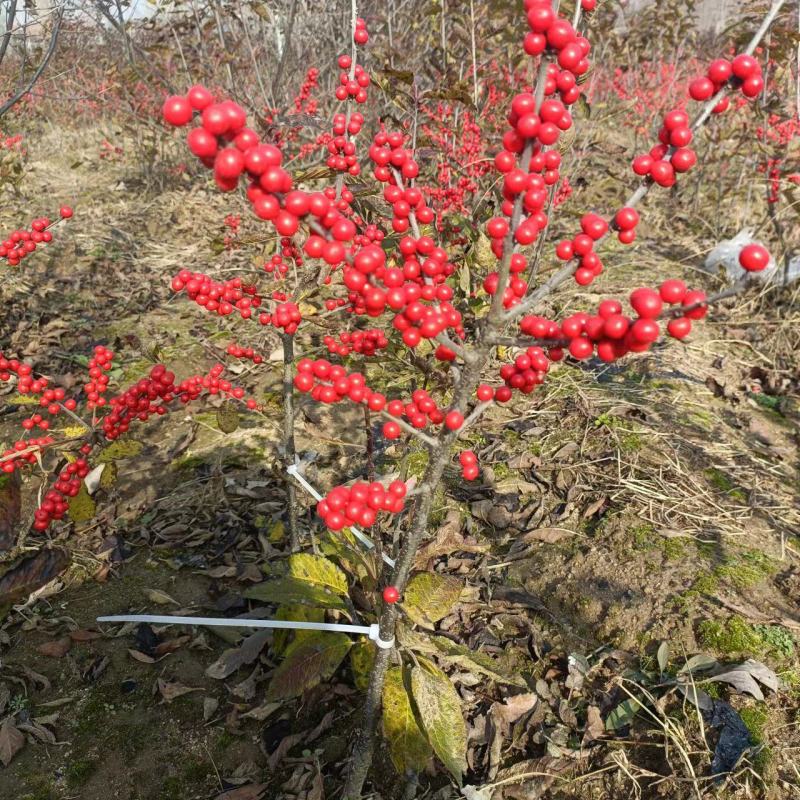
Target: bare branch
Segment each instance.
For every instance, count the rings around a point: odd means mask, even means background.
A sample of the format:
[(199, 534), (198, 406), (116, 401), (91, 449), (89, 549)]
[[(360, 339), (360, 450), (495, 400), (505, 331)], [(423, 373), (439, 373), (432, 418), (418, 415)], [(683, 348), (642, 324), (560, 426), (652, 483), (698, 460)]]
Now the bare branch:
[(64, 12), (62, 8), (56, 16), (48, 48), (43, 59), (25, 87), (14, 94), (0, 107), (0, 118), (25, 96), (29, 93), (46, 68), (55, 51), (63, 19)]

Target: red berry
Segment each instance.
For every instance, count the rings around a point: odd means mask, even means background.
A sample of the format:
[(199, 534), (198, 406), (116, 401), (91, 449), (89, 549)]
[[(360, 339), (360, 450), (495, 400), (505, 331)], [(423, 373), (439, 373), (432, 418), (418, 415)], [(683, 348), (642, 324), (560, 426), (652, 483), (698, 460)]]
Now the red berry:
[(193, 114), (193, 110), (188, 98), (181, 96), (171, 96), (166, 99), (162, 107), (162, 113), (164, 118), (167, 123), (176, 127), (186, 125), (192, 120)]
[(715, 87), (713, 81), (707, 77), (699, 77), (691, 82), (689, 89), (689, 94), (692, 99), (696, 101), (704, 101), (709, 99), (715, 94)]
[(73, 217), (73, 209), (69, 206), (62, 206), (59, 211), (61, 219), (67, 219)]
[(464, 422), (463, 414), (459, 411), (453, 410), (446, 415), (445, 420), (445, 425), (449, 430), (454, 431), (460, 429)]
[(745, 246), (739, 253), (739, 262), (743, 269), (750, 271), (761, 271), (769, 265), (770, 255), (766, 248), (761, 245), (753, 243)]
[(399, 593), (396, 587), (392, 586), (388, 586), (384, 588), (382, 595), (384, 602), (388, 604), (394, 604), (398, 602), (399, 598)]

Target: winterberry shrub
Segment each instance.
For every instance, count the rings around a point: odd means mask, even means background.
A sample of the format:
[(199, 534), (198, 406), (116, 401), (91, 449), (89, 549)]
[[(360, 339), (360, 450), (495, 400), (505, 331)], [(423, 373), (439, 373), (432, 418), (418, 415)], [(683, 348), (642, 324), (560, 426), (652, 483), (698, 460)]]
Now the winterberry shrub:
[[(373, 753), (373, 735), (383, 697), (386, 714), (405, 713), (406, 728), (384, 718), (392, 759), (401, 770), (423, 770), (431, 749), (459, 784), (466, 770), (466, 734), (452, 683), (430, 658), (409, 660), (394, 645), (408, 620), (435, 623), (459, 593), (451, 578), (431, 572), (413, 573), (414, 557), (428, 536), (444, 471), (451, 468), (473, 482), (482, 470), (468, 438), (495, 404), (522, 404), (555, 369), (573, 368), (592, 357), (608, 363), (637, 357), (667, 339), (684, 340), (716, 302), (748, 287), (749, 280), (713, 296), (676, 278), (632, 289), (625, 297), (606, 297), (584, 310), (555, 314), (551, 298), (560, 291), (564, 307), (574, 287), (587, 287), (614, 265), (615, 251), (602, 246), (612, 234), (623, 247), (635, 242), (644, 200), (652, 190), (669, 189), (701, 165), (702, 128), (710, 117), (728, 112), (732, 97), (749, 104), (764, 90), (762, 66), (753, 53), (784, 3), (777, 0), (748, 46), (731, 58), (716, 58), (682, 88), (680, 103), (664, 111), (647, 147), (629, 162), (634, 191), (611, 208), (585, 211), (569, 236), (549, 242), (551, 218), (563, 188), (561, 145), (575, 124), (573, 113), (591, 80), (593, 0), (580, 0), (568, 16), (552, 0), (524, 0), (518, 47), (536, 73), (534, 85), (515, 92), (504, 110), (498, 142), (479, 141), (462, 151), (466, 157), (492, 151), (489, 171), (496, 184), (493, 202), (466, 220), (464, 196), (442, 194), (415, 147), (414, 129), (367, 120), (371, 80), (361, 52), (370, 39), (364, 20), (354, 19), (351, 53), (339, 56), (336, 98), (342, 105), (325, 140), (326, 185), (292, 172), (292, 137), (261, 136), (241, 105), (198, 84), (166, 99), (161, 110), (166, 124), (185, 131), (186, 145), (224, 193), (243, 192), (255, 217), (277, 235), (278, 250), (265, 267), (266, 285), (236, 277), (221, 281), (188, 267), (174, 274), (172, 289), (218, 317), (230, 317), (280, 338), (283, 355), (283, 449), (293, 550), (306, 545), (296, 520), (294, 428), (297, 401), (354, 407), (364, 413), (371, 439), (370, 413), (383, 417), (382, 438), (425, 456), (419, 480), (374, 476), (370, 458), (361, 479), (323, 488), (314, 511), (327, 532), (324, 555), (292, 553), (289, 579), (262, 584), (250, 596), (289, 606), (299, 603), (378, 621), (380, 635), (370, 663), (363, 723), (356, 740), (344, 797), (360, 798)], [(16, 379), (19, 393), (36, 395), (46, 415), (74, 414), (91, 436), (60, 474), (36, 516), (39, 531), (59, 517), (89, 471), (96, 442), (120, 437), (130, 426), (207, 393), (230, 398), (255, 411), (258, 403), (222, 377), (223, 367), (180, 381), (162, 364), (141, 380), (109, 397), (106, 375), (114, 355), (100, 347), (90, 366), (85, 402), (93, 417), (83, 422), (77, 402), (14, 359), (0, 359), (0, 380)], [(300, 669), (293, 683), (285, 677), (316, 653), (335, 649), (335, 663), (324, 664), (329, 676), (355, 645), (335, 633), (319, 633), (287, 649), (272, 699), (295, 697), (319, 681), (319, 674)], [(68, 446), (47, 435), (49, 417), (38, 411), (25, 424), (38, 437), (21, 439), (1, 457), (4, 471), (27, 468), (49, 448)], [(750, 244), (738, 258), (747, 275), (765, 270), (771, 259), (763, 244)], [(444, 238), (451, 209), (458, 209), (466, 243), (484, 242), (483, 258), (469, 258), (461, 238)], [(235, 342), (227, 354), (269, 368), (255, 345)], [(319, 76), (309, 74), (297, 108), (304, 108)], [(392, 380), (393, 369), (411, 364), (415, 381)]]

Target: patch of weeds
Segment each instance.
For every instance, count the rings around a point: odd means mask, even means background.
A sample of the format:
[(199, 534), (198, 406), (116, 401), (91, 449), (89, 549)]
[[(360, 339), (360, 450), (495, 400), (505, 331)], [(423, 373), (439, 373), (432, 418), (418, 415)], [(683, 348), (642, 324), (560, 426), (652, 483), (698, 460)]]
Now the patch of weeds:
[(705, 470), (704, 473), (708, 481), (716, 488), (731, 497), (742, 502), (747, 502), (747, 494), (742, 489), (738, 488), (726, 474), (720, 470), (712, 467)]
[(224, 751), (236, 741), (236, 737), (229, 732), (224, 730), (218, 736), (215, 744), (218, 751)]
[(750, 550), (736, 556), (725, 563), (715, 568), (715, 573), (721, 578), (725, 579), (738, 589), (743, 590), (750, 588), (776, 572), (775, 563), (770, 557), (760, 551)]
[(698, 639), (703, 646), (722, 654), (745, 653), (757, 654), (761, 651), (763, 643), (762, 638), (755, 629), (739, 616), (733, 616), (724, 622), (717, 620), (702, 620), (698, 626)]
[(706, 431), (713, 430), (714, 419), (710, 412), (703, 409), (696, 409), (681, 417), (681, 421), (688, 425), (698, 427)]
[(625, 453), (630, 453), (638, 451), (644, 447), (645, 443), (643, 436), (636, 432), (627, 432), (619, 436), (619, 449)]
[(687, 553), (687, 544), (683, 539), (675, 537), (676, 538), (663, 538), (662, 545), (662, 551), (665, 558), (669, 560), (675, 560), (683, 558)]
[(772, 651), (776, 654), (786, 659), (792, 658), (795, 651), (795, 640), (789, 629), (779, 625), (759, 625), (753, 625), (754, 630), (759, 634), (762, 640), (764, 648)]
[(93, 759), (79, 759), (70, 763), (65, 772), (64, 776), (68, 786), (72, 789), (83, 786), (96, 771), (98, 766), (97, 760)]
[(719, 586), (719, 578), (713, 573), (703, 573), (698, 575), (692, 585), (692, 590), (699, 594), (714, 595)]
[(409, 477), (416, 477), (419, 479), (423, 476), (428, 464), (428, 455), (425, 451), (419, 450), (408, 452), (407, 459), (407, 467)]
[(516, 445), (521, 441), (521, 437), (520, 433), (510, 428), (505, 428), (502, 433), (502, 438), (505, 443), (511, 445)]
[(492, 468), (496, 481), (501, 481), (506, 480), (511, 477), (512, 471), (506, 463), (499, 462), (492, 465)]
[(206, 459), (200, 456), (194, 455), (190, 455), (175, 460), (173, 463), (174, 470), (192, 472), (198, 469), (207, 463)]
[(528, 447), (528, 451), (532, 454), (539, 457), (542, 453), (542, 447), (540, 441), (536, 440), (532, 440)]
[(768, 710), (762, 705), (753, 705), (740, 709), (739, 713), (750, 734), (752, 744), (759, 748), (753, 759), (753, 765), (757, 772), (763, 776), (772, 759), (772, 751), (765, 743), (766, 739), (765, 732), (769, 719)]
[(653, 525), (649, 523), (641, 523), (630, 528), (629, 530), (635, 549), (640, 550), (645, 550), (653, 547), (654, 543), (653, 538), (655, 534), (655, 529)]

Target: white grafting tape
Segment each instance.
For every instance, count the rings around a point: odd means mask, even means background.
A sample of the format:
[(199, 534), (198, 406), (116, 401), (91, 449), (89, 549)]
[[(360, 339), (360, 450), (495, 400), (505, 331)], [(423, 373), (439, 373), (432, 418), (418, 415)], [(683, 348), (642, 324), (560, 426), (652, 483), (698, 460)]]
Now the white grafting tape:
[(178, 624), (202, 626), (236, 627), (309, 630), (330, 631), (366, 635), (371, 639), (375, 640), (379, 647), (387, 645), (381, 645), (375, 637), (378, 633), (378, 624), (368, 626), (332, 623), (323, 623), (281, 620), (240, 619), (137, 614), (123, 615), (103, 616), (96, 618), (96, 622), (140, 622), (158, 624)]
[[(313, 497), (318, 501), (322, 500), (322, 496), (302, 475), (296, 465), (291, 465), (287, 467), (287, 473), (296, 479), (302, 487)], [(349, 525), (349, 529), (353, 534), (366, 548), (372, 550), (376, 548), (374, 542), (357, 528)], [(389, 567), (395, 567), (395, 561), (382, 552), (382, 559)]]

